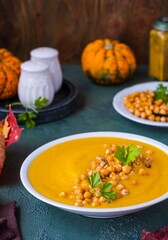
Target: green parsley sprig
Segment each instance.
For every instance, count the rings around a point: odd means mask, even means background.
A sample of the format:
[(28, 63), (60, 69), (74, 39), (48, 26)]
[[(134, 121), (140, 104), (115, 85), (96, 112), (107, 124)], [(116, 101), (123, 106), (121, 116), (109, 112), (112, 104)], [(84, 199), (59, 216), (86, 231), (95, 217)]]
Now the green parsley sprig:
[(114, 155), (114, 157), (121, 161), (122, 162), (124, 166), (136, 160), (137, 157), (141, 154), (141, 150), (133, 144), (130, 144), (127, 148), (123, 146), (117, 146), (117, 149)]
[(167, 105), (168, 103), (168, 87), (164, 86), (163, 84), (159, 84), (154, 92), (155, 95), (154, 96), (155, 100), (162, 99)]
[[(112, 190), (112, 184), (107, 182), (104, 182), (100, 190), (100, 192), (101, 196), (102, 196), (107, 200), (114, 199), (112, 200), (116, 199), (116, 192)], [(102, 183), (100, 175), (98, 172), (94, 172), (89, 178), (87, 175), (86, 179), (92, 188), (96, 188), (96, 187), (100, 186), (101, 182)]]
[(116, 192), (112, 190), (112, 184), (107, 182), (104, 182), (100, 190), (100, 192), (101, 196), (102, 196), (107, 200), (114, 199), (112, 200), (116, 199)]
[(88, 182), (92, 188), (95, 188), (99, 186), (101, 182), (100, 178), (100, 174), (98, 172), (94, 172), (90, 177), (87, 176), (86, 178)]
[(34, 105), (38, 108), (37, 109), (41, 110), (46, 108), (46, 107), (48, 103), (48, 99), (40, 97), (38, 97), (35, 101)]
[(25, 126), (28, 128), (34, 128), (36, 124), (36, 119), (38, 115), (38, 110), (42, 110), (43, 109), (47, 106), (48, 102), (48, 99), (40, 97), (39, 97), (35, 100), (34, 105), (36, 107), (33, 107), (27, 104), (24, 104), (20, 102), (16, 102), (9, 104), (12, 106), (17, 106), (19, 105), (24, 107), (25, 109), (25, 111), (19, 114), (18, 115), (18, 120), (25, 123)]

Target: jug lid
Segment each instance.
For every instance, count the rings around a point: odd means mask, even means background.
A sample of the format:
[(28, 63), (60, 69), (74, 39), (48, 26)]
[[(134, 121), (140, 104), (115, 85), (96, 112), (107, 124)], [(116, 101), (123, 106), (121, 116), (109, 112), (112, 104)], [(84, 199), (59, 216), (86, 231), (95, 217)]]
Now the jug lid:
[(33, 49), (30, 53), (31, 57), (40, 58), (42, 59), (55, 57), (58, 56), (58, 50), (54, 49), (55, 48), (45, 47), (38, 47), (40, 48)]

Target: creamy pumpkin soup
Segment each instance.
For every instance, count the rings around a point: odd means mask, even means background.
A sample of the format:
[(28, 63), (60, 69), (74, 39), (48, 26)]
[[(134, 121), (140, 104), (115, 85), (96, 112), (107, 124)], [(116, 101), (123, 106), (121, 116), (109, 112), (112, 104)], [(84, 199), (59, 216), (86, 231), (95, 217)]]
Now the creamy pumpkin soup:
[(108, 137), (92, 137), (68, 141), (54, 146), (40, 154), (33, 160), (29, 168), (28, 175), (31, 184), (37, 191), (48, 198), (63, 203), (83, 207), (113, 208), (138, 204), (154, 199), (168, 192), (168, 186), (167, 182), (168, 176), (168, 154), (151, 145), (137, 141)]

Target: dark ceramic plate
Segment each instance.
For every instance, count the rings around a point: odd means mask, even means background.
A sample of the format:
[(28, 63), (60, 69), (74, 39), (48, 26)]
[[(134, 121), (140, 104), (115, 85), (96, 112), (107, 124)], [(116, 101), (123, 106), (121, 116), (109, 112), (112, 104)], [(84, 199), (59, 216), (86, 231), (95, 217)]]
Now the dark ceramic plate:
[[(39, 110), (38, 117), (37, 115), (36, 123), (43, 123), (57, 120), (62, 118), (66, 116), (71, 113), (74, 109), (76, 104), (76, 100), (77, 94), (78, 92), (76, 88), (72, 83), (67, 80), (63, 79), (63, 84), (60, 90), (56, 93), (53, 101), (49, 106), (42, 110)], [(1, 100), (0, 103), (0, 120), (5, 118), (8, 113), (8, 109), (9, 108), (5, 107), (13, 102), (17, 102), (19, 101), (18, 97), (16, 97), (9, 100), (4, 100), (6, 101)], [(16, 117), (21, 113), (25, 111), (24, 107), (20, 106), (12, 106), (12, 110)]]

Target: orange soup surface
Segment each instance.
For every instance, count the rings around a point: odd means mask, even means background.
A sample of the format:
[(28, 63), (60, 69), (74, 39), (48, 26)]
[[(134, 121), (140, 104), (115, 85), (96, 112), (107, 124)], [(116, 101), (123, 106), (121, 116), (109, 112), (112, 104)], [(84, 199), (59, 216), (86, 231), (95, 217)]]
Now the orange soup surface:
[[(50, 199), (70, 205), (75, 205), (76, 200), (71, 196), (74, 189), (76, 179), (84, 173), (85, 173), (87, 169), (91, 169), (91, 162), (98, 156), (107, 156), (108, 151), (105, 147), (105, 145), (109, 146), (113, 145), (118, 146), (128, 146), (133, 143), (136, 146), (140, 146), (141, 154), (147, 159), (152, 159), (151, 166), (147, 166), (145, 169), (145, 174), (139, 174), (140, 170), (136, 174), (130, 175), (124, 174), (126, 177), (114, 184), (114, 190), (117, 189), (116, 185), (124, 185), (128, 193), (124, 196), (111, 201), (103, 201), (95, 207), (109, 208), (113, 208), (133, 205), (143, 203), (158, 197), (168, 192), (168, 187), (167, 183), (168, 175), (168, 154), (151, 145), (145, 143), (132, 140), (108, 137), (89, 137), (91, 138), (86, 138), (68, 141), (54, 146), (39, 154), (32, 162), (28, 171), (28, 177), (33, 187), (40, 193)], [(94, 207), (92, 204), (85, 204), (86, 207)], [(120, 171), (115, 174), (121, 175)], [(65, 193), (65, 196), (61, 195), (60, 193)], [(106, 178), (110, 180), (110, 177)], [(103, 174), (103, 170), (101, 170)]]

